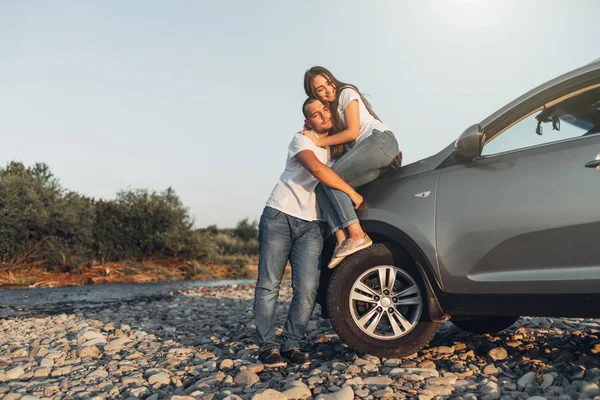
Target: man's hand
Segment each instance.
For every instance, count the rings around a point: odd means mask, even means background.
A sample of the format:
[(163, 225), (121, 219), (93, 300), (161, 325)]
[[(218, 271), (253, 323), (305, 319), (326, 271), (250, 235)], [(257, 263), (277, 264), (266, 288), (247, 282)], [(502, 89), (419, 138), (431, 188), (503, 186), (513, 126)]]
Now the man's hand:
[(390, 165), (391, 168), (395, 170), (395, 169), (399, 169), (402, 165), (402, 152), (400, 151), (393, 160), (391, 164)]

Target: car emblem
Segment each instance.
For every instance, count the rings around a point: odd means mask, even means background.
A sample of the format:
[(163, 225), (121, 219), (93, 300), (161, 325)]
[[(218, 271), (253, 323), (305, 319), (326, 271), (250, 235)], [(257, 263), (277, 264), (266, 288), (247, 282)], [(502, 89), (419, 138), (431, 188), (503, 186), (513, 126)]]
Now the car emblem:
[(430, 194), (432, 192), (428, 191), (426, 191), (424, 192), (418, 193), (414, 195), (414, 197), (419, 198), (427, 198)]

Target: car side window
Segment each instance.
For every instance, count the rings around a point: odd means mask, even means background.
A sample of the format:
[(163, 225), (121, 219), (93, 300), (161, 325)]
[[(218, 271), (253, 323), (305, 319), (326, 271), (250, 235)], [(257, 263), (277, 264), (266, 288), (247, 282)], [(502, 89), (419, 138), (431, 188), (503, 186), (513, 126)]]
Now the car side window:
[(543, 111), (537, 112), (509, 128), (484, 146), (482, 156), (491, 155), (550, 143), (567, 139), (600, 132), (600, 89), (594, 89), (576, 96)]

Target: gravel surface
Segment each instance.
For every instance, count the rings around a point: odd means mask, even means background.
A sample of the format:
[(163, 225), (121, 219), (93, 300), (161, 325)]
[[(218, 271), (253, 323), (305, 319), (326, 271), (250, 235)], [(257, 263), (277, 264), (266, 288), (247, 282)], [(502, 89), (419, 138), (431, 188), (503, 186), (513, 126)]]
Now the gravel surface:
[[(0, 397), (6, 399), (153, 399), (307, 399), (391, 399), (414, 398), (425, 400), (435, 398), (480, 399), (600, 399), (599, 319), (522, 318), (512, 328), (499, 334), (478, 336), (461, 331), (450, 323), (444, 323), (430, 345), (419, 352), (401, 359), (382, 359), (352, 351), (338, 339), (327, 320), (321, 319), (318, 305), (309, 326), (306, 348), (313, 360), (308, 366), (265, 369), (257, 360), (252, 305), (254, 284), (238, 284), (212, 287), (170, 287), (153, 294), (149, 288), (141, 298), (131, 292), (119, 297), (109, 290), (104, 302), (100, 285), (89, 301), (85, 295), (42, 304), (38, 301), (16, 301), (27, 292), (0, 291)], [(290, 282), (282, 284), (278, 316), (280, 333), (291, 295)], [(66, 288), (53, 297), (57, 299), (80, 288)]]

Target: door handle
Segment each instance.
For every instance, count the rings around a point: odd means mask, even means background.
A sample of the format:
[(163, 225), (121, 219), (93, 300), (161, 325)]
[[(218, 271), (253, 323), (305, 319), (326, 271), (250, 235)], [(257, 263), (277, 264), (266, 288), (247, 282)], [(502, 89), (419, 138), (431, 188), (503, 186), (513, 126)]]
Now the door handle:
[(585, 167), (590, 168), (595, 168), (600, 171), (600, 154), (598, 154), (595, 159), (595, 160), (590, 161), (585, 164)]
[(585, 167), (590, 168), (595, 168), (600, 167), (600, 159), (598, 159), (590, 161), (585, 164)]

